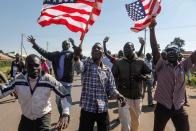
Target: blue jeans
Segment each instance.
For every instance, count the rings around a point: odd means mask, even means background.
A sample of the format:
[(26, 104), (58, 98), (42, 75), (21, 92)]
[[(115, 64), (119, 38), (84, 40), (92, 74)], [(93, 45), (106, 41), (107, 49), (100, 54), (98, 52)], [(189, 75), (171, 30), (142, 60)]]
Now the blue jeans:
[(148, 105), (152, 105), (153, 103), (152, 91), (153, 81), (154, 80), (148, 79), (146, 82), (147, 89), (148, 97)]
[[(71, 91), (72, 87), (72, 83), (69, 83), (61, 82), (66, 89), (66, 90), (61, 90), (62, 93), (67, 93), (67, 91), (70, 93), (70, 94), (71, 95), (66, 97), (68, 102), (71, 104), (72, 102)], [(56, 102), (58, 110), (60, 115), (62, 115), (63, 108), (62, 107), (61, 100), (60, 96), (56, 95)]]

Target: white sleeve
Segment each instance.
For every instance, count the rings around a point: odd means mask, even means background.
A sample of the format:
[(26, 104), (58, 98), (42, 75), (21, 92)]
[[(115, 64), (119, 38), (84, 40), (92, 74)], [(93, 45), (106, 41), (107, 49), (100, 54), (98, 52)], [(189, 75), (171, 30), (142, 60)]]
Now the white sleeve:
[(7, 83), (3, 85), (0, 85), (0, 98), (6, 97), (8, 95), (15, 91), (15, 80), (14, 79), (12, 80)]
[(66, 97), (62, 98), (61, 97), (61, 101), (62, 107), (63, 109), (62, 114), (66, 114), (70, 115), (70, 112), (71, 104), (68, 102)]

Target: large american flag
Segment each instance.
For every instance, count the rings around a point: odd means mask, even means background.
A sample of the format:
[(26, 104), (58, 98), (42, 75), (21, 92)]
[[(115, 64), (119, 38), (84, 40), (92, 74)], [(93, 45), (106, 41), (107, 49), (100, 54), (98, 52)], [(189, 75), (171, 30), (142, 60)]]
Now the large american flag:
[(146, 28), (151, 22), (160, 12), (161, 11), (160, 0), (138, 0), (130, 4), (126, 4), (126, 9), (128, 13), (128, 15), (134, 22), (134, 27), (131, 28), (132, 31), (137, 32), (138, 32)]
[(73, 32), (81, 32), (83, 36), (88, 30), (88, 25), (92, 25), (100, 14), (101, 10), (101, 7), (103, 0), (44, 0), (42, 9), (40, 17), (38, 18), (38, 22), (42, 27), (47, 26), (51, 24), (60, 24), (65, 25)]

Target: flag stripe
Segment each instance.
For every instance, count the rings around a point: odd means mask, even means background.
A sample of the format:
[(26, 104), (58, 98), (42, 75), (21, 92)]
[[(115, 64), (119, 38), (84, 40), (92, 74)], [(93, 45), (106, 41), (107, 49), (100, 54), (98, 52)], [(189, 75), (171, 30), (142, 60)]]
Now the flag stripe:
[[(56, 15), (54, 14), (60, 14), (59, 16), (70, 17), (74, 19), (75, 20), (82, 21), (80, 22), (86, 23), (89, 17), (89, 16), (85, 14), (81, 15), (81, 14), (77, 12), (73, 13), (67, 13), (55, 10), (48, 10), (44, 12), (43, 11), (42, 15), (50, 17), (50, 19), (52, 19), (58, 16)], [(41, 19), (38, 21), (41, 22)], [(52, 11), (52, 14), (53, 14), (55, 15), (52, 15), (51, 14)]]
[[(139, 20), (136, 24), (135, 22), (135, 27), (139, 27), (143, 25), (146, 25), (148, 22), (149, 24), (149, 22), (154, 15), (154, 13), (155, 15), (157, 11), (158, 13), (157, 9), (158, 10), (155, 6), (155, 5), (154, 1), (156, 2), (156, 0), (155, 0), (152, 2), (152, 4), (150, 8), (150, 13), (148, 14), (147, 15), (144, 20), (140, 21)], [(157, 7), (160, 8), (160, 7), (161, 6)]]
[(146, 20), (144, 24), (136, 27), (135, 25), (132, 29), (131, 27), (131, 30), (139, 30), (137, 32), (142, 30), (147, 26), (149, 26), (151, 22), (155, 17), (155, 16), (152, 17)]
[(62, 24), (67, 26), (71, 31), (76, 32), (83, 32), (85, 30), (86, 24), (78, 23), (78, 21), (74, 21), (73, 19), (69, 19), (65, 17), (66, 18), (62, 18), (60, 15), (58, 19), (57, 18), (51, 19), (49, 17), (45, 16), (43, 16), (44, 18), (42, 19), (46, 19), (45, 21), (41, 21), (39, 24), (44, 27), (45, 26), (47, 26), (51, 24), (51, 23), (54, 24)]
[[(160, 12), (161, 11), (160, 0), (137, 0), (137, 1), (132, 3), (126, 8), (128, 12), (128, 14), (134, 21), (134, 27), (131, 28), (132, 31), (137, 32), (141, 31), (142, 30), (148, 26), (151, 22)], [(145, 12), (145, 14), (144, 16), (142, 12)], [(142, 9), (143, 7), (143, 11)], [(139, 4), (140, 3), (142, 4)]]
[(87, 24), (91, 25), (92, 26), (97, 18), (100, 14), (101, 12), (101, 8), (103, 1), (103, 0), (88, 1), (82, 0), (78, 0), (74, 3), (65, 3), (67, 2), (61, 3), (52, 3), (52, 4), (48, 2), (45, 4), (43, 4), (42, 11), (40, 17), (38, 18), (38, 22), (42, 27), (47, 26), (51, 24), (61, 24), (67, 26), (68, 28), (69, 29), (74, 32), (81, 32), (81, 33), (85, 32), (85, 33), (89, 30)]

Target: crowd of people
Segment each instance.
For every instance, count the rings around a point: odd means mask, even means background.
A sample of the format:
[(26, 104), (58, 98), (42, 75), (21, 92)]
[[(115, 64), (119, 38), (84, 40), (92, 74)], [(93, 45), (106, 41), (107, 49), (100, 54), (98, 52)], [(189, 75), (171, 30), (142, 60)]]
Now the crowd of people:
[[(118, 105), (119, 118), (121, 125), (121, 131), (140, 131), (140, 121), (142, 104), (145, 92), (147, 87), (148, 101), (148, 107), (155, 107), (154, 116), (154, 124), (153, 131), (164, 131), (167, 122), (171, 119), (175, 127), (176, 131), (190, 131), (188, 116), (183, 107), (185, 103), (185, 75), (196, 62), (196, 50), (187, 58), (183, 60), (181, 59), (180, 49), (174, 45), (168, 46), (161, 54), (158, 47), (155, 30), (156, 24), (155, 20), (149, 25), (150, 39), (152, 53), (147, 53), (145, 57), (142, 53), (145, 43), (144, 38), (139, 38), (140, 47), (139, 51), (135, 51), (134, 43), (130, 42), (126, 42), (122, 50), (119, 51), (117, 56), (113, 56), (106, 48), (106, 43), (109, 41), (109, 37), (104, 37), (103, 44), (99, 43), (94, 44), (91, 51), (91, 57), (84, 57), (82, 54), (82, 48), (75, 45), (74, 40), (71, 38), (62, 42), (62, 51), (48, 52), (40, 47), (33, 36), (29, 36), (27, 39), (32, 46), (41, 56), (41, 57), (34, 54), (28, 55), (25, 62), (21, 61), (18, 53), (12, 64), (10, 74), (12, 78), (9, 82), (4, 75), (0, 73), (1, 78), (6, 84), (0, 85), (0, 99), (12, 93), (13, 93), (18, 100), (22, 110), (21, 119), (18, 127), (18, 131), (49, 131), (51, 118), (51, 106), (50, 97), (51, 91), (56, 92), (56, 102), (59, 114), (59, 120), (56, 126), (59, 130), (64, 129), (68, 126), (70, 119), (70, 112), (72, 100), (71, 92), (74, 76), (74, 71), (81, 75), (82, 88), (80, 102), (81, 111), (80, 116), (79, 131), (92, 131), (96, 122), (98, 131), (109, 131), (109, 124), (108, 103), (111, 98), (116, 98)], [(156, 84), (155, 94), (153, 99), (152, 90)], [(73, 51), (68, 50), (72, 44)], [(54, 77), (51, 75), (53, 67)], [(154, 101), (156, 101), (156, 107)]]

